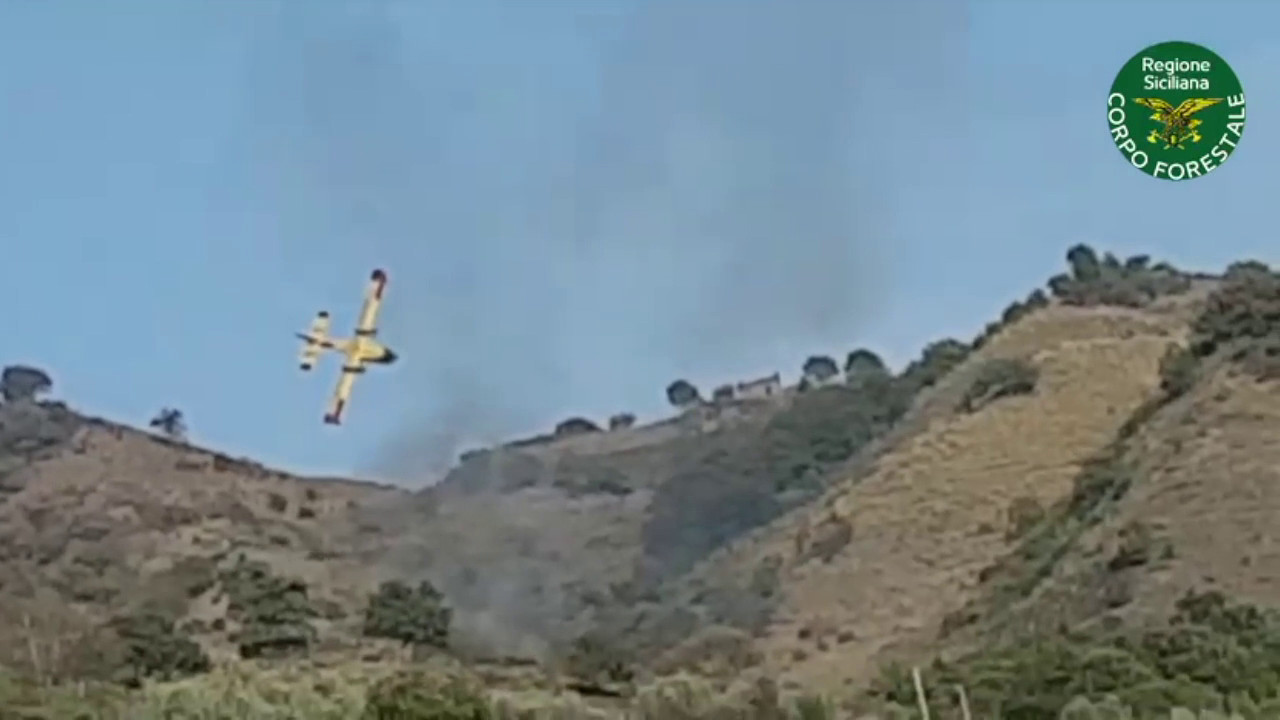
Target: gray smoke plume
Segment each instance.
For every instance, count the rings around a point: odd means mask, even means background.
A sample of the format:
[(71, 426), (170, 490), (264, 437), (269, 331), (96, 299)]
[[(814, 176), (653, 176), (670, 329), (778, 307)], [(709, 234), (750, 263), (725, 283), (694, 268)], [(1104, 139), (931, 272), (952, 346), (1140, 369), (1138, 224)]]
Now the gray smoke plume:
[[(374, 472), (416, 485), (431, 481), (465, 448), (543, 429), (567, 415), (662, 409), (665, 384), (679, 376), (703, 383), (798, 366), (811, 351), (846, 351), (877, 306), (883, 247), (893, 245), (895, 216), (930, 209), (901, 206), (897, 189), (927, 175), (930, 134), (958, 135), (954, 75), (964, 70), (963, 3), (892, 0), (758, 0), (748, 3), (583, 1), (555, 3), (292, 3), (264, 19), (247, 70), (253, 89), (246, 105), (263, 211), (278, 222), (283, 252), (296, 264), (356, 249), (392, 269), (399, 311), (386, 329), (408, 362), (397, 374), (404, 395), (422, 402), (372, 461)], [(568, 608), (551, 593), (534, 608), (535, 578), (520, 577), (512, 567), (536, 568), (529, 557), (471, 568), (480, 584), (461, 587), (409, 550), (432, 545), (425, 528), (388, 563), (437, 575), (451, 597), (467, 598), (460, 624), (495, 647), (520, 647)], [(493, 516), (489, 527), (496, 538), (512, 519)]]
[(248, 105), (262, 182), (260, 203), (279, 221), (284, 251), (302, 262), (338, 247), (363, 247), (393, 268), (401, 323), (386, 330), (415, 362), (398, 377), (423, 406), (374, 460), (378, 474), (414, 478), (450, 462), (461, 447), (535, 429), (569, 412), (661, 407), (662, 388), (676, 376), (712, 378), (799, 361), (811, 350), (854, 341), (878, 294), (878, 247), (892, 241), (896, 157), (911, 157), (897, 129), (913, 115), (945, 117), (944, 77), (963, 59), (963, 9), (956, 3), (762, 0), (751, 4), (595, 2), (540, 4), (290, 4), (264, 20), (247, 69), (253, 88)]

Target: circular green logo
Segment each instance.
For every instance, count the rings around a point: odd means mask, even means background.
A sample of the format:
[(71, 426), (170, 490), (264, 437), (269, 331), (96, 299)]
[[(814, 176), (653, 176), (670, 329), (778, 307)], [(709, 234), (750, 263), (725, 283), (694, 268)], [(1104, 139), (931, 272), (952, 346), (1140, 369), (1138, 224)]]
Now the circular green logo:
[(1107, 100), (1107, 120), (1113, 141), (1130, 164), (1153, 177), (1176, 181), (1204, 176), (1219, 167), (1235, 149), (1243, 133), (1245, 121), (1245, 97), (1240, 81), (1229, 65), (1213, 51), (1193, 43), (1173, 41), (1153, 45), (1136, 54), (1122, 67), (1113, 84)]

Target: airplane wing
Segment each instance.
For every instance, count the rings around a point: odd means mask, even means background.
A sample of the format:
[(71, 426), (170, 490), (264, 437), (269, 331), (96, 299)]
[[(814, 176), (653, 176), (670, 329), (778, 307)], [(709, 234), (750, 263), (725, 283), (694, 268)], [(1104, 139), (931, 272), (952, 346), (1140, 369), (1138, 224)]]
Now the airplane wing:
[(356, 377), (365, 371), (364, 362), (349, 358), (344, 365), (336, 387), (325, 416), (324, 420), (326, 424), (339, 425), (341, 421), (342, 414), (350, 398)]
[(376, 322), (387, 280), (387, 275), (383, 270), (377, 269), (372, 272), (357, 324), (355, 334), (359, 336), (373, 337), (377, 332)]

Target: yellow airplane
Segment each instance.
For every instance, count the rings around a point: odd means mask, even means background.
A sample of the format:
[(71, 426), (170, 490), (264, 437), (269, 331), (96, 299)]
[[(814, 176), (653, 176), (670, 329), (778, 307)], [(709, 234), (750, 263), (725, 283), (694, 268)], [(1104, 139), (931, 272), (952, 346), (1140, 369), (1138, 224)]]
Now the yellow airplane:
[(337, 338), (329, 336), (330, 316), (326, 310), (318, 312), (306, 333), (295, 333), (303, 342), (299, 366), (304, 371), (310, 371), (321, 353), (328, 351), (341, 353), (345, 356), (342, 372), (324, 418), (324, 423), (337, 425), (347, 404), (357, 375), (365, 372), (367, 364), (390, 364), (396, 361), (398, 354), (376, 340), (377, 330), (376, 322), (387, 281), (387, 274), (381, 269), (372, 272), (353, 338)]

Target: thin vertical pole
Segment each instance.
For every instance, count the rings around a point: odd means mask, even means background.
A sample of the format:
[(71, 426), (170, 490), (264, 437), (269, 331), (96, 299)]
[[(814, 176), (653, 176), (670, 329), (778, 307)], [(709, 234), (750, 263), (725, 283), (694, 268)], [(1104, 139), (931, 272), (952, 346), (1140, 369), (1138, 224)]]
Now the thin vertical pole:
[(967, 698), (967, 694), (963, 685), (957, 683), (956, 688), (959, 698), (961, 706), (963, 720), (971, 720), (971, 715)]
[(922, 720), (929, 720), (929, 713), (920, 671), (918, 667), (913, 667), (912, 673), (915, 690)]

